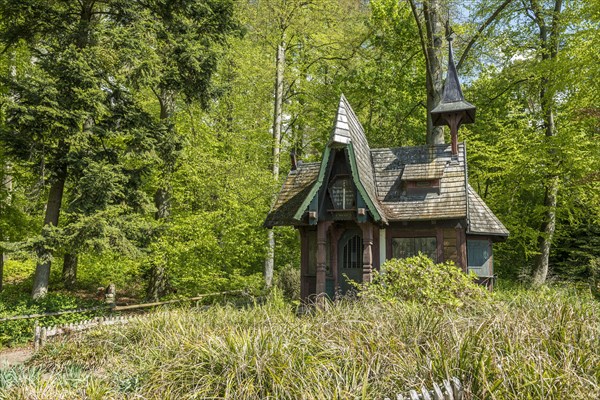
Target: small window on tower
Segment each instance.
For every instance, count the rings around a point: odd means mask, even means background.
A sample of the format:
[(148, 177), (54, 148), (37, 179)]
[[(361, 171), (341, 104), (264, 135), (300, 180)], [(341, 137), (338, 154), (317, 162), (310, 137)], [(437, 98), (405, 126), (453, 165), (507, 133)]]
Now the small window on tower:
[(350, 178), (337, 178), (334, 182), (329, 188), (329, 192), (334, 208), (341, 210), (346, 210), (355, 208), (355, 189)]

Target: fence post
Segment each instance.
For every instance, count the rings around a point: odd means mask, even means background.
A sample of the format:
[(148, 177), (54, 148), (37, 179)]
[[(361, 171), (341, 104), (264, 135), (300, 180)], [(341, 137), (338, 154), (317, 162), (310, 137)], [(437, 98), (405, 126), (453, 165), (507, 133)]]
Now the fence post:
[(40, 340), (40, 347), (44, 346), (47, 338), (47, 328), (45, 327), (41, 327)]
[(116, 284), (112, 283), (107, 286), (107, 287), (105, 291), (105, 303), (114, 306), (116, 302), (116, 290), (115, 285)]
[(34, 330), (34, 350), (36, 353), (39, 349), (40, 334), (40, 330), (39, 321), (37, 320), (35, 321)]
[(436, 400), (444, 400), (444, 396), (442, 392), (442, 391), (437, 383), (433, 382), (433, 399)]
[(452, 387), (455, 400), (462, 400), (463, 398), (463, 390), (462, 385), (460, 381), (457, 377), (453, 377), (451, 380)]
[(449, 381), (445, 379), (443, 381), (443, 385), (446, 392), (445, 397), (446, 400), (455, 400), (453, 393), (453, 389)]

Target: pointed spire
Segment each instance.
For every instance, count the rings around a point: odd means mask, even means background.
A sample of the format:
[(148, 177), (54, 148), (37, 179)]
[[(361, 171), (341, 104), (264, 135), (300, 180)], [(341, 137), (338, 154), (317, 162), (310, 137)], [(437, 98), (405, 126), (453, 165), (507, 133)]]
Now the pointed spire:
[(452, 37), (450, 34), (447, 38), (449, 45), (448, 70), (441, 101), (431, 112), (432, 121), (434, 126), (440, 126), (447, 125), (451, 128), (452, 146), (452, 150), (453, 154), (457, 154), (457, 136), (458, 128), (463, 124), (469, 124), (475, 122), (475, 115), (476, 107), (465, 100), (462, 91), (453, 57), (452, 42)]
[(330, 143), (341, 144), (348, 144), (351, 140), (349, 123), (348, 116), (349, 112), (352, 112), (351, 108), (346, 99), (342, 93), (339, 103), (338, 108), (335, 119), (334, 124), (333, 130), (330, 137)]
[(441, 101), (431, 112), (433, 122), (435, 126), (440, 126), (448, 124), (445, 117), (448, 113), (460, 113), (464, 115), (461, 119), (461, 124), (469, 123), (473, 123), (475, 119), (475, 113), (476, 107), (465, 100), (461, 87), (453, 57), (452, 42), (452, 36), (448, 36), (449, 50), (447, 79), (444, 84), (443, 96)]

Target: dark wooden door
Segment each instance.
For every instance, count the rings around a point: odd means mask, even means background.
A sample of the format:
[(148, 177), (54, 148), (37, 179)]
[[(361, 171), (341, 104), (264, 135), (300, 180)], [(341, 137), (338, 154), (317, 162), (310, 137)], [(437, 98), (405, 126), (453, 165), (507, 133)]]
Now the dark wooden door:
[(353, 231), (347, 231), (340, 239), (338, 246), (338, 272), (339, 276), (338, 279), (342, 293), (345, 294), (348, 290), (352, 288), (348, 281), (351, 280), (358, 283), (362, 282), (363, 267), (362, 256), (363, 250), (362, 237), (360, 231)]

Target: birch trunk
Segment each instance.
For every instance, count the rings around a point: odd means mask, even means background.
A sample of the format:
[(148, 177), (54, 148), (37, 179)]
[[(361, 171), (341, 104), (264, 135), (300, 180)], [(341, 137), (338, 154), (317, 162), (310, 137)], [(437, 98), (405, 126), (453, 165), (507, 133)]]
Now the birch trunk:
[[(7, 206), (11, 204), (12, 198), (12, 169), (10, 163), (5, 163), (4, 168), (2, 180), (2, 184), (6, 193), (6, 197), (5, 202)], [(4, 264), (6, 259), (6, 255), (2, 249), (0, 252), (0, 293), (3, 289), (3, 280)], [(0, 239), (5, 240), (10, 240), (3, 232)]]
[[(272, 150), (272, 174), (275, 181), (279, 181), (280, 157), (281, 131), (282, 123), (283, 90), (284, 80), (285, 56), (285, 42), (281, 41), (277, 46), (276, 59), (276, 72), (275, 85), (274, 112), (272, 132), (273, 133)], [(275, 241), (273, 228), (268, 230), (268, 243), (267, 256), (265, 260), (264, 275), (266, 287), (270, 287), (272, 284), (274, 269)]]
[(6, 256), (4, 252), (0, 253), (0, 292), (2, 292), (3, 288), (3, 279), (4, 265), (6, 258)]

